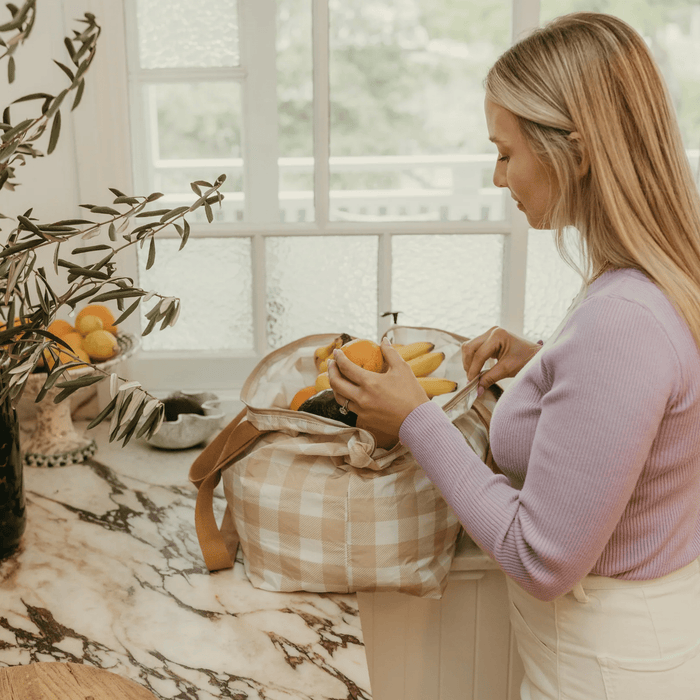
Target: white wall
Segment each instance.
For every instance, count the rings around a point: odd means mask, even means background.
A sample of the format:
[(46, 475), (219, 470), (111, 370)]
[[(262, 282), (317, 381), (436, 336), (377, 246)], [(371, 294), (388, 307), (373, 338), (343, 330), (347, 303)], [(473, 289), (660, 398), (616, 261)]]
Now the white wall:
[[(64, 36), (84, 26), (71, 18), (81, 18), (87, 10), (94, 12), (103, 29), (94, 63), (86, 75), (86, 87), (82, 102), (75, 112), (71, 112), (72, 96), (67, 99), (61, 109), (62, 121), (61, 139), (53, 155), (31, 161), (18, 170), (18, 178), (22, 185), (14, 193), (2, 190), (1, 209), (6, 215), (22, 213), (31, 206), (40, 219), (55, 219), (75, 216), (83, 211), (77, 206), (87, 197), (100, 198), (90, 203), (108, 203), (113, 195), (105, 188), (110, 185), (129, 189), (131, 185), (129, 161), (128, 111), (123, 36), (123, 10), (121, 0), (95, 2), (90, 0), (52, 0), (38, 3), (37, 20), (29, 39), (15, 53), (17, 65), (15, 84), (6, 84), (6, 61), (2, 63), (3, 97), (2, 107), (23, 94), (36, 92), (56, 94), (67, 86), (68, 78), (53, 62), (54, 58), (69, 66), (70, 61), (63, 43)], [(38, 113), (40, 100), (12, 107), (12, 118), (15, 123), (28, 110)], [(39, 142), (40, 148), (45, 151), (48, 141), (48, 131)], [(82, 180), (78, 173), (78, 161), (83, 165)]]
[[(33, 206), (38, 217), (52, 216), (68, 203), (72, 205), (77, 195), (77, 185), (71, 120), (66, 120), (64, 137), (51, 158), (33, 160), (17, 170), (17, 176), (22, 185), (13, 193), (3, 189), (1, 197), (3, 214), (15, 216)], [(47, 92), (55, 94), (64, 87), (67, 77), (51, 60), (52, 55), (63, 62), (62, 49), (64, 54), (61, 28), (63, 24), (60, 2), (52, 3), (39, 3), (41, 9), (30, 39), (18, 48), (15, 57), (17, 64), (15, 84), (6, 85), (6, 74), (7, 60), (2, 63), (3, 97), (2, 108), (21, 95), (34, 92)], [(42, 101), (32, 101), (29, 107), (16, 106), (11, 108), (13, 124), (17, 122), (31, 110), (37, 114)], [(45, 151), (48, 141), (46, 134), (38, 144)], [(9, 222), (3, 222), (3, 233), (7, 232)], [(68, 213), (74, 214), (71, 207)]]
[[(17, 169), (17, 178), (21, 184), (14, 193), (4, 189), (0, 195), (0, 211), (13, 218), (33, 206), (33, 215), (43, 221), (90, 216), (86, 210), (79, 207), (80, 203), (111, 204), (113, 197), (110, 185), (132, 194), (127, 76), (124, 40), (123, 0), (51, 0), (37, 3), (37, 19), (30, 37), (16, 52), (17, 69), (15, 84), (5, 86), (1, 107), (20, 96), (35, 92), (57, 93), (68, 85), (68, 78), (53, 61), (57, 60), (70, 67), (71, 63), (64, 44), (64, 36), (71, 36), (74, 29), (81, 30), (85, 25), (77, 21), (87, 12), (95, 14), (102, 29), (95, 58), (86, 75), (86, 86), (81, 103), (75, 111), (71, 111), (74, 95), (68, 96), (61, 108), (62, 120), (61, 139), (52, 155), (29, 161), (26, 165)], [(36, 116), (39, 112), (40, 100), (12, 107), (12, 122), (16, 123), (25, 116)], [(120, 273), (134, 275), (136, 258), (130, 251), (119, 260)], [(12, 222), (4, 221), (0, 223), (2, 241), (14, 226)], [(48, 145), (48, 129), (37, 146), (45, 152)], [(66, 257), (69, 249), (67, 245), (61, 256)], [(43, 260), (49, 272), (50, 260)], [(58, 292), (61, 285), (54, 280)], [(1, 68), (6, 72), (6, 61)]]
[[(36, 92), (56, 93), (68, 86), (68, 78), (53, 60), (71, 65), (64, 43), (64, 36), (71, 36), (74, 29), (80, 31), (85, 25), (76, 21), (91, 11), (102, 28), (94, 61), (86, 74), (86, 86), (80, 106), (72, 113), (73, 95), (68, 97), (61, 108), (62, 118), (61, 138), (54, 152), (49, 156), (32, 160), (17, 170), (17, 178), (21, 185), (13, 192), (4, 189), (0, 194), (0, 212), (14, 218), (32, 207), (34, 216), (44, 222), (76, 217), (91, 218), (87, 211), (79, 207), (80, 203), (111, 204), (113, 197), (110, 185), (132, 194), (131, 149), (128, 120), (129, 110), (124, 33), (124, 0), (40, 0), (37, 4), (37, 18), (30, 37), (16, 52), (16, 79), (12, 85), (7, 84), (6, 61), (1, 65), (0, 82), (3, 86), (0, 110), (17, 97)], [(41, 101), (32, 102), (11, 107), (13, 123), (39, 113)], [(135, 255), (130, 251), (119, 259), (120, 274), (135, 275)], [(55, 290), (60, 292), (65, 282), (52, 276), (51, 253), (38, 259), (45, 267)], [(1, 220), (0, 225), (0, 241), (4, 241), (14, 227), (13, 221)], [(36, 147), (45, 152), (48, 145), (48, 129)], [(86, 397), (80, 396), (78, 401), (72, 401), (74, 411)], [(60, 255), (67, 257), (72, 246), (65, 246)], [(121, 366), (120, 375), (129, 375), (129, 367)], [(4, 7), (0, 12), (0, 19), (5, 20)]]
[[(7, 216), (15, 217), (33, 206), (33, 214), (42, 220), (72, 217), (76, 215), (78, 190), (73, 120), (67, 117), (65, 108), (62, 115), (62, 138), (52, 156), (28, 161), (25, 166), (17, 168), (16, 176), (21, 185), (13, 192), (4, 189), (0, 195), (0, 211)], [(2, 108), (18, 97), (32, 92), (45, 92), (55, 94), (64, 88), (68, 79), (53, 62), (53, 58), (65, 63), (66, 50), (63, 44), (63, 23), (62, 2), (40, 2), (35, 26), (31, 36), (14, 54), (17, 65), (15, 82), (9, 86), (6, 75), (7, 61), (2, 64), (3, 97)], [(27, 104), (11, 107), (12, 122), (16, 123), (25, 117), (34, 116), (39, 113), (41, 101), (33, 101)], [(3, 241), (14, 227), (13, 222), (3, 220), (0, 224)], [(38, 143), (39, 149), (45, 151), (48, 144), (48, 132)]]

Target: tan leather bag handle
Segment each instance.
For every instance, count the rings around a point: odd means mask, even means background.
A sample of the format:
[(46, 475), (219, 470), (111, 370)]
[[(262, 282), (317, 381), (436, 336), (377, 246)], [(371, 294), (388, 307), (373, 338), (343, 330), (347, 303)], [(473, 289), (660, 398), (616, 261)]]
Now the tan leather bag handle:
[[(233, 567), (238, 546), (238, 539), (233, 522), (227, 507), (221, 530), (217, 524), (213, 510), (213, 501), (214, 491), (221, 478), (221, 472), (231, 465), (239, 455), (253, 444), (268, 431), (260, 431), (244, 419), (247, 409), (243, 409), (200, 454), (190, 468), (189, 479), (198, 489), (195, 510), (195, 525), (198, 539), (207, 570), (214, 571)], [(222, 530), (235, 535), (235, 539), (229, 541), (230, 551), (226, 545)]]

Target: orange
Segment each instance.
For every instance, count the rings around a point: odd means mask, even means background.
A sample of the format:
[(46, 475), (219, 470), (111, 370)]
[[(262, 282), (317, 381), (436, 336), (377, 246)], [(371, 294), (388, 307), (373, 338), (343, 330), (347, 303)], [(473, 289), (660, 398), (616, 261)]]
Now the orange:
[(292, 410), (298, 410), (301, 405), (309, 398), (317, 393), (315, 386), (311, 385), (303, 388), (298, 391), (293, 397), (289, 407)]
[(58, 337), (63, 338), (68, 334), (75, 332), (76, 329), (68, 322), (64, 320), (60, 319), (55, 319), (47, 328), (47, 330)]
[(83, 315), (82, 317), (76, 320), (76, 328), (81, 335), (85, 337), (92, 332), (98, 330), (104, 330), (104, 325), (102, 320), (100, 317), (92, 315)]
[(101, 361), (110, 359), (117, 354), (118, 346), (116, 339), (111, 333), (105, 330), (99, 329), (87, 334), (83, 340), (83, 347), (93, 361)]
[[(20, 317), (15, 317), (14, 321), (9, 328), (13, 328), (22, 324)], [(7, 343), (11, 342), (21, 340), (24, 336), (23, 332), (13, 337)], [(7, 324), (3, 323), (4, 324), (0, 324), (0, 332), (8, 330)]]
[[(83, 348), (83, 337), (76, 331), (61, 336), (55, 332), (54, 333), (67, 343), (78, 357), (88, 363), (90, 362), (90, 358)], [(75, 361), (75, 358), (71, 357), (65, 349), (60, 346), (56, 346), (56, 350), (59, 355), (59, 364), (63, 364)], [(49, 371), (54, 365), (54, 361), (48, 350), (43, 350), (43, 361), (38, 364), (38, 368), (43, 368), (48, 367)]]
[(101, 319), (104, 329), (116, 335), (118, 327), (114, 326), (115, 317), (109, 308), (102, 304), (91, 304), (83, 308), (76, 317), (76, 326), (81, 318), (88, 315), (96, 316)]
[(61, 337), (75, 352), (79, 349), (83, 349), (83, 336), (76, 331), (74, 331), (59, 337)]
[(348, 359), (367, 370), (375, 372), (381, 372), (385, 371), (385, 362), (383, 354), (379, 345), (373, 341), (366, 339), (355, 339), (342, 346), (342, 350)]
[[(21, 325), (21, 321), (19, 317), (15, 317), (15, 319), (13, 323), (12, 323), (10, 327), (13, 328), (16, 326)], [(7, 330), (7, 325), (6, 323), (2, 323), (1, 325), (0, 323), (0, 332), (3, 331)]]
[[(19, 317), (15, 317), (14, 322), (13, 322), (11, 327), (13, 327), (21, 324), (21, 320)], [(6, 330), (7, 328), (7, 324), (3, 322), (0, 326), (0, 330)]]
[[(58, 352), (58, 364), (65, 364), (77, 361), (77, 360), (64, 349), (60, 349)], [(90, 364), (90, 358), (83, 348), (73, 349), (74, 354), (85, 364)], [(49, 371), (54, 367), (55, 363), (50, 353), (46, 350), (44, 350), (43, 355), (45, 363)]]

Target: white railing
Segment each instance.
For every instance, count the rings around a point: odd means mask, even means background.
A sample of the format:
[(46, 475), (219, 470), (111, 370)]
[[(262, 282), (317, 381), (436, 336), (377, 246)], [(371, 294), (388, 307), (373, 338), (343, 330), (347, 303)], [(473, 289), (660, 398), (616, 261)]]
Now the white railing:
[[(414, 221), (502, 220), (504, 216), (504, 193), (491, 183), (495, 158), (493, 154), (470, 155), (331, 157), (329, 165), (332, 180), (347, 175), (388, 173), (398, 179), (399, 186), (392, 189), (330, 189), (330, 216), (332, 220), (357, 222)], [(163, 184), (163, 178), (178, 172), (188, 179), (197, 179), (210, 172), (212, 177), (224, 172), (231, 181), (241, 180), (243, 175), (243, 158), (220, 159), (158, 160), (152, 167), (151, 176), (156, 188), (167, 193), (166, 200), (171, 203), (191, 201), (192, 193), (172, 194)], [(309, 222), (314, 220), (313, 190), (309, 189), (283, 189), (279, 192), (280, 220), (284, 222)], [(215, 216), (219, 221), (240, 222), (245, 221), (243, 192), (224, 189), (225, 197), (222, 209), (215, 208)], [(279, 180), (282, 184), (291, 176), (305, 176), (312, 181), (314, 162), (310, 156), (278, 159)], [(700, 149), (692, 149), (687, 152), (696, 180), (700, 182)]]

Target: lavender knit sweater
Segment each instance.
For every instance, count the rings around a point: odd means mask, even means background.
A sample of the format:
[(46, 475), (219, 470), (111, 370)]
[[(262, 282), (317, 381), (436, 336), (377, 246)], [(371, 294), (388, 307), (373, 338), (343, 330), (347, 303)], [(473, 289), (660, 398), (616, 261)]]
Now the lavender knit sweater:
[(664, 576), (700, 556), (700, 355), (689, 329), (666, 297), (642, 272), (628, 269), (607, 272), (591, 284), (586, 295), (561, 328), (517, 376), (498, 402), (490, 427), (493, 456), (504, 475), (495, 475), (478, 459), (435, 402), (422, 403), (404, 420), (399, 436), (447, 500), (470, 536), (505, 572), (538, 599), (551, 600), (563, 594), (588, 573), (621, 578), (644, 580)]

